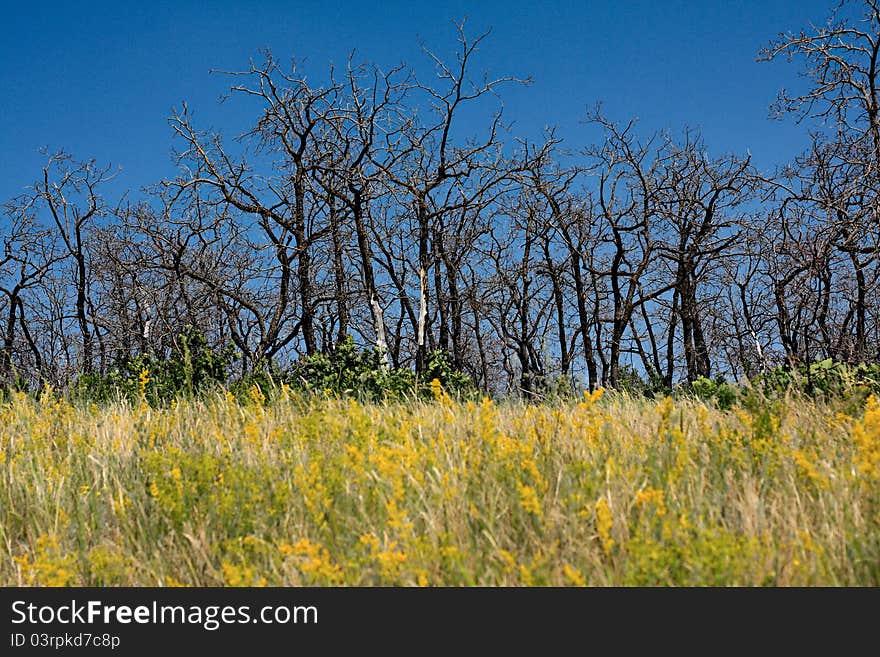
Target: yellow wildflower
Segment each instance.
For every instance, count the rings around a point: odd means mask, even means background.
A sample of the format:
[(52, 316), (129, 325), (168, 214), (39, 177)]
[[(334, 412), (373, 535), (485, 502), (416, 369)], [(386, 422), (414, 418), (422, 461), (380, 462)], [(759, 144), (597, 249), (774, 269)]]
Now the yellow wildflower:
[(542, 506), (534, 487), (528, 485), (518, 484), (517, 486), (519, 491), (521, 507), (528, 513), (540, 518), (543, 514)]
[(637, 507), (652, 506), (658, 516), (662, 516), (666, 514), (666, 506), (664, 500), (664, 490), (655, 488), (648, 488), (637, 492), (635, 502)]
[(792, 450), (791, 453), (799, 470), (806, 476), (808, 480), (812, 482), (819, 488), (828, 488), (830, 485), (828, 479), (819, 473), (814, 464), (805, 452), (801, 450)]
[(606, 555), (610, 555), (612, 549), (615, 544), (614, 540), (611, 536), (613, 521), (609, 505), (604, 496), (598, 500), (595, 506), (596, 522), (596, 526), (602, 547)]
[(578, 587), (586, 587), (586, 582), (584, 577), (580, 570), (573, 567), (565, 563), (562, 568), (565, 577), (569, 584)]
[(145, 396), (146, 388), (150, 381), (150, 374), (148, 368), (143, 368), (140, 373), (139, 378), (139, 386), (140, 396)]
[(880, 401), (873, 395), (867, 399), (864, 418), (854, 423), (851, 433), (856, 449), (854, 460), (857, 472), (867, 481), (880, 481)]

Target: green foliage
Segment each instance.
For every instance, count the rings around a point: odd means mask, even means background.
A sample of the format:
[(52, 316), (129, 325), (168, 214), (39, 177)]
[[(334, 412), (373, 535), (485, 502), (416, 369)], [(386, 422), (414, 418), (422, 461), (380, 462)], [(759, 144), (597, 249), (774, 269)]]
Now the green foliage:
[(292, 388), (310, 392), (326, 392), (339, 396), (352, 396), (365, 399), (399, 398), (418, 393), (425, 397), (431, 397), (428, 384), (436, 378), (449, 394), (461, 394), (473, 389), (470, 379), (453, 368), (446, 353), (438, 350), (429, 355), (423, 376), (419, 378), (409, 368), (394, 368), (386, 365), (381, 352), (375, 348), (359, 350), (352, 337), (348, 337), (330, 352), (314, 354), (298, 361), (284, 378)]
[(709, 402), (715, 402), (720, 410), (729, 410), (736, 403), (738, 396), (738, 387), (725, 381), (724, 377), (720, 376), (713, 380), (706, 377), (700, 376), (690, 385), (689, 391), (696, 397), (701, 400)]
[(352, 396), (370, 399), (380, 399), (386, 396), (397, 396), (413, 391), (415, 384), (415, 377), (409, 370), (389, 368), (384, 365), (382, 354), (376, 349), (358, 350), (352, 337), (348, 336), (346, 340), (336, 345), (332, 351), (325, 353), (319, 353), (303, 358), (295, 364), (285, 378), (293, 388), (309, 392), (325, 392), (339, 396)]
[(13, 393), (22, 392), (28, 392), (32, 389), (27, 380), (17, 374), (12, 374), (7, 380), (0, 385), (0, 403), (8, 401)]
[(464, 395), (474, 391), (474, 386), (469, 377), (461, 372), (454, 369), (448, 353), (438, 349), (428, 355), (425, 372), (422, 378), (423, 384), (428, 384), (435, 379), (439, 381), (447, 393), (454, 395)]
[(239, 398), (250, 399), (256, 386), (265, 398), (271, 397), (282, 383), (302, 392), (328, 394), (374, 400), (418, 395), (431, 399), (430, 382), (436, 378), (448, 394), (461, 395), (474, 389), (469, 378), (452, 367), (448, 355), (439, 350), (429, 355), (424, 376), (418, 377), (411, 369), (388, 367), (378, 349), (359, 350), (350, 336), (331, 351), (302, 358), (286, 372), (273, 363), (264, 363), (236, 381), (229, 382), (229, 371), (236, 355), (230, 345), (218, 350), (212, 347), (198, 330), (189, 327), (178, 338), (178, 347), (166, 358), (143, 355), (120, 361), (104, 375), (88, 373), (80, 375), (70, 390), (72, 398), (98, 402), (111, 401), (115, 399), (144, 400), (152, 404), (162, 403), (180, 395), (192, 396), (213, 387), (225, 386)]
[(571, 376), (564, 374), (552, 376), (546, 378), (541, 393), (541, 399), (546, 402), (566, 402), (580, 398), (581, 390), (580, 383)]
[(89, 373), (81, 375), (74, 384), (71, 392), (74, 397), (97, 401), (106, 401), (121, 397), (131, 400), (143, 398), (151, 403), (167, 401), (181, 394), (192, 395), (215, 386), (224, 385), (228, 378), (228, 371), (235, 357), (235, 350), (229, 344), (217, 350), (209, 345), (206, 337), (196, 328), (189, 326), (178, 337), (178, 345), (167, 358), (144, 354), (121, 361), (104, 375)]
[(664, 385), (661, 377), (652, 368), (646, 372), (644, 379), (640, 374), (633, 366), (624, 364), (619, 367), (618, 374), (618, 390), (624, 392), (634, 395), (652, 398), (658, 395), (665, 395), (670, 392)]
[(880, 363), (850, 365), (830, 359), (825, 360), (801, 364), (794, 368), (787, 366), (779, 366), (757, 377), (753, 382), (757, 386), (767, 395), (777, 395), (792, 391), (814, 397), (833, 397), (857, 394), (864, 397), (869, 393), (880, 393)]
[(274, 363), (262, 363), (244, 376), (230, 383), (228, 389), (237, 397), (241, 399), (252, 399), (254, 387), (258, 388), (264, 398), (269, 398), (278, 389), (279, 385), (288, 381), (288, 375)]
[(633, 367), (628, 365), (620, 365), (618, 372), (617, 387), (619, 391), (637, 395), (645, 395), (649, 387), (647, 383)]
[(135, 359), (131, 359), (120, 363), (104, 375), (93, 373), (85, 373), (78, 376), (71, 386), (70, 394), (73, 399), (100, 402), (112, 401), (119, 398), (134, 399), (137, 395), (137, 376), (130, 367)]

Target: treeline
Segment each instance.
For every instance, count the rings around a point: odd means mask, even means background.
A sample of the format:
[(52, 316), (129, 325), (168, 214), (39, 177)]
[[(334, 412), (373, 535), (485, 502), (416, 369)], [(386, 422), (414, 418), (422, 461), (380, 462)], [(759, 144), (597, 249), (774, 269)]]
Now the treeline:
[(643, 134), (634, 121), (614, 121), (596, 107), (587, 117), (603, 134), (597, 144), (570, 149), (552, 129), (537, 143), (515, 137), (503, 121), (498, 94), (527, 80), (474, 74), (474, 57), (484, 37), (469, 39), (463, 30), (451, 62), (425, 49), (435, 75), (427, 82), (404, 66), (389, 70), (353, 61), (317, 82), (271, 56), (231, 75), (231, 93), (252, 104), (253, 122), (236, 140), (203, 128), (185, 106), (170, 118), (176, 151), (177, 173), (155, 184), (140, 203), (112, 201), (103, 192), (114, 171), (60, 152), (51, 155), (31, 188), (5, 205), (0, 262), (0, 375), (4, 384), (68, 386), (80, 376), (106, 377), (139, 358), (166, 359), (183, 351), (182, 336), (200, 335), (213, 353), (231, 353), (230, 374), (247, 375), (331, 352), (348, 337), (379, 354), (377, 368), (424, 374), (436, 353), (482, 389), (532, 395), (558, 385), (667, 387), (704, 378), (748, 379), (779, 366), (794, 368), (824, 359), (851, 364), (880, 362), (880, 224), (877, 203), (880, 178), (880, 105), (877, 94), (880, 15), (874, 1), (841, 7), (822, 28), (781, 37), (761, 51), (760, 60), (791, 56), (801, 61), (810, 87), (799, 97), (780, 96), (774, 109), (815, 126), (800, 158), (775, 172), (758, 171), (747, 154), (713, 155), (697, 132)]

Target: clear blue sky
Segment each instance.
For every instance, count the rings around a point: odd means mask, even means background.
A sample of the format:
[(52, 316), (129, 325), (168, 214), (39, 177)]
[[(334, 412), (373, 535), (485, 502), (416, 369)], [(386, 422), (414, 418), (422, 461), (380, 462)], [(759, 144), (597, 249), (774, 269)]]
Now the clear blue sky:
[(475, 63), (492, 73), (534, 77), (533, 86), (523, 89), (508, 88), (503, 94), (507, 119), (514, 120), (516, 133), (534, 138), (544, 125), (557, 125), (571, 148), (583, 146), (590, 135), (582, 123), (585, 107), (601, 100), (612, 118), (640, 117), (642, 130), (700, 128), (713, 153), (751, 150), (755, 163), (767, 169), (786, 160), (806, 145), (805, 128), (768, 120), (768, 106), (780, 87), (798, 88), (796, 64), (754, 62), (758, 49), (781, 30), (796, 30), (824, 19), (835, 0), (630, 0), (527, 2), (518, 0), (471, 2), (224, 1), (208, 2), (3, 2), (3, 38), (0, 42), (0, 201), (5, 201), (35, 179), (42, 163), (38, 148), (65, 148), (79, 158), (91, 157), (123, 168), (111, 191), (134, 190), (173, 174), (170, 152), (172, 140), (166, 117), (185, 99), (200, 125), (220, 127), (231, 134), (246, 118), (244, 104), (218, 106), (217, 99), (229, 81), (209, 73), (210, 68), (241, 69), (260, 48), (269, 47), (278, 58), (306, 59), (308, 69), (323, 74), (329, 61), (344, 65), (349, 51), (356, 47), (362, 57), (388, 67), (403, 60), (421, 65), (418, 38), (442, 53), (454, 47), (453, 21), (467, 16), (470, 31), (494, 30)]

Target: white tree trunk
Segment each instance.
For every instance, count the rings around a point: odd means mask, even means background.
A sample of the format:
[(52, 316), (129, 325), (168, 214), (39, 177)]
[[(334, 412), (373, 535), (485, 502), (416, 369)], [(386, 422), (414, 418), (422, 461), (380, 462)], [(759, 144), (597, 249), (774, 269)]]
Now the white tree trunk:
[(389, 363), (386, 334), (382, 308), (375, 294), (371, 294), (370, 300), (370, 304), (372, 312), (376, 337), (376, 346), (382, 355), (383, 366), (388, 367)]

